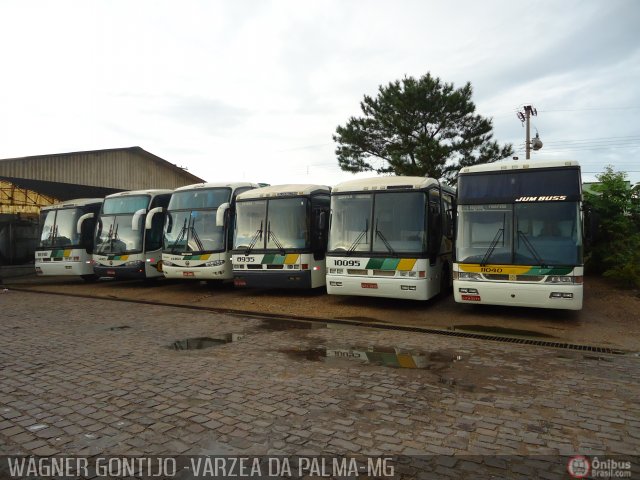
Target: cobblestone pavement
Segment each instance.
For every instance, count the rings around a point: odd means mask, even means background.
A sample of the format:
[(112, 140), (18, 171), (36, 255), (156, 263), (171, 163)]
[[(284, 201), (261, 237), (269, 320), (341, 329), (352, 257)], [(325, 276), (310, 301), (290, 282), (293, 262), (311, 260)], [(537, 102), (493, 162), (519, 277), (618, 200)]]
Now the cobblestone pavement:
[[(272, 322), (176, 308), (8, 291), (0, 296), (0, 454), (232, 454), (326, 454), (339, 453), (428, 455), (432, 454), (503, 455), (636, 454), (640, 449), (640, 359), (632, 356), (608, 355), (387, 330), (317, 325), (313, 328), (297, 328), (289, 322)], [(394, 368), (347, 358), (325, 359), (325, 349), (353, 349), (389, 352), (395, 347), (422, 354), (423, 368)], [(236, 341), (200, 350), (175, 350), (168, 347), (177, 340), (198, 337), (222, 338), (229, 334), (244, 334)]]

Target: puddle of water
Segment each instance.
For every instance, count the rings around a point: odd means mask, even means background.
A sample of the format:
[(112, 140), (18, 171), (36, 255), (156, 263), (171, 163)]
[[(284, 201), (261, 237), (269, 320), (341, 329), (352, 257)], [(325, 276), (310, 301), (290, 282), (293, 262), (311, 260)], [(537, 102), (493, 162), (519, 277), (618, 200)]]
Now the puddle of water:
[(262, 323), (257, 327), (261, 329), (272, 331), (282, 331), (296, 329), (318, 329), (327, 328), (327, 324), (319, 322), (311, 322), (277, 319), (273, 320), (269, 319), (267, 320), (262, 320)]
[(551, 335), (535, 331), (520, 329), (516, 329), (496, 326), (476, 325), (456, 325), (450, 328), (453, 330), (459, 330), (475, 332), (499, 334), (507, 335), (532, 337), (555, 338)]
[(395, 368), (424, 369), (435, 369), (463, 359), (461, 355), (440, 351), (432, 352), (428, 354), (423, 352), (414, 352), (394, 347), (366, 347), (338, 348), (328, 347), (326, 348), (314, 348), (303, 350), (293, 350), (289, 349), (280, 351), (296, 358), (301, 358), (309, 360), (329, 362), (339, 360), (344, 360)]
[(124, 330), (132, 328), (131, 327), (127, 325), (122, 325), (124, 326), (118, 326), (110, 327), (109, 330), (112, 331), (117, 331)]
[(244, 338), (244, 335), (231, 333), (219, 338), (203, 337), (197, 337), (178, 340), (169, 345), (169, 348), (179, 351), (184, 350), (198, 350), (222, 345), (240, 340)]

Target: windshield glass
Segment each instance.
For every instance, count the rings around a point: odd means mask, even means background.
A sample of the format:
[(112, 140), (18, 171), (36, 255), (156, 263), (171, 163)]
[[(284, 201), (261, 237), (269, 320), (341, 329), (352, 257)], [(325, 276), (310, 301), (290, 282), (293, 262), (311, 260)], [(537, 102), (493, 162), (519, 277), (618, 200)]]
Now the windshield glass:
[(261, 200), (257, 201), (245, 201), (236, 203), (236, 222), (234, 236), (234, 248), (246, 248), (258, 246), (258, 249), (262, 247), (265, 227), (264, 223), (266, 216), (266, 200)]
[(309, 229), (307, 211), (307, 199), (301, 198), (287, 198), (285, 199), (277, 199), (269, 201), (268, 210), (268, 224), (266, 249), (279, 249), (286, 248), (291, 249), (307, 247), (309, 236)]
[(426, 250), (425, 219), (425, 204), (426, 200), (424, 192), (405, 192), (403, 193), (388, 193), (376, 195), (374, 212), (373, 252), (379, 253), (384, 252), (421, 252)]
[(215, 188), (211, 189), (199, 189), (175, 192), (172, 194), (168, 209), (169, 211), (178, 210), (216, 209), (222, 204), (230, 201), (231, 190), (228, 188)]
[(224, 250), (224, 232), (223, 227), (216, 227), (216, 219), (217, 209), (215, 210), (175, 211), (168, 213), (167, 219), (165, 224), (164, 239), (164, 250), (172, 253), (203, 252), (220, 250)]
[[(97, 228), (95, 246), (95, 253), (102, 254), (118, 254), (138, 252), (142, 251), (142, 243), (143, 239), (145, 215), (101, 215), (98, 221)], [(133, 229), (132, 221), (136, 220), (137, 230)]]
[(102, 209), (102, 213), (105, 215), (134, 213), (142, 209), (145, 210), (148, 208), (150, 197), (146, 195), (133, 195), (129, 196), (124, 196), (105, 199)]
[(330, 251), (370, 251), (371, 214), (373, 201), (373, 194), (345, 194), (332, 196), (331, 201), (331, 220), (328, 249)]
[(515, 264), (574, 265), (581, 263), (582, 251), (582, 240), (579, 209), (578, 204), (573, 202), (554, 203), (515, 204), (516, 229), (515, 236)]
[(68, 209), (52, 210), (47, 212), (43, 225), (40, 244), (41, 247), (66, 247), (80, 244), (80, 237), (77, 231), (77, 221), (82, 212), (76, 208), (66, 208)]
[(511, 243), (512, 237), (511, 223), (512, 219), (512, 206), (508, 204), (496, 204), (494, 205), (460, 205), (459, 210), (457, 237), (457, 258), (459, 262), (480, 263), (490, 263), (507, 264), (511, 263), (512, 251)]
[(463, 263), (480, 263), (530, 265), (576, 265), (582, 263), (582, 249), (579, 207), (577, 202), (547, 202), (524, 204), (466, 205), (459, 206), (456, 250), (457, 261)]

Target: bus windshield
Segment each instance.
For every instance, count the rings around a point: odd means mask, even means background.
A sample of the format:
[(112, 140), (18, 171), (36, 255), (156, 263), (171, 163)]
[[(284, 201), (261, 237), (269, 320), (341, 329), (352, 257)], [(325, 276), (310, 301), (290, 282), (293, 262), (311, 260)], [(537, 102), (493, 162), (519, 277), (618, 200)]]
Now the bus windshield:
[(224, 203), (229, 202), (232, 190), (228, 188), (214, 188), (182, 191), (173, 193), (169, 205), (167, 219), (165, 224), (163, 250), (169, 253), (183, 253), (223, 251), (225, 247), (224, 227), (216, 225), (217, 209)]
[(582, 263), (582, 229), (578, 202), (537, 202), (531, 203), (469, 205), (459, 205), (456, 255), (459, 262), (463, 263), (531, 265), (578, 265)]
[(80, 236), (77, 232), (77, 221), (82, 212), (76, 208), (66, 208), (68, 209), (51, 210), (47, 211), (44, 217), (40, 241), (40, 247), (70, 247), (80, 244)]
[(238, 202), (236, 209), (236, 225), (234, 239), (234, 248), (252, 248), (280, 250), (289, 249), (302, 249), (307, 247), (309, 243), (309, 219), (307, 213), (308, 199), (296, 197), (297, 198), (280, 198), (264, 200)]
[[(118, 254), (142, 252), (145, 215), (124, 214), (122, 215), (101, 215), (98, 221), (95, 245), (95, 253), (100, 254)], [(138, 226), (134, 229), (133, 221)]]
[(332, 196), (331, 209), (331, 224), (328, 250), (335, 252), (367, 252), (383, 254), (410, 253), (420, 253), (426, 251), (426, 197), (424, 192), (402, 192), (367, 194), (345, 194)]

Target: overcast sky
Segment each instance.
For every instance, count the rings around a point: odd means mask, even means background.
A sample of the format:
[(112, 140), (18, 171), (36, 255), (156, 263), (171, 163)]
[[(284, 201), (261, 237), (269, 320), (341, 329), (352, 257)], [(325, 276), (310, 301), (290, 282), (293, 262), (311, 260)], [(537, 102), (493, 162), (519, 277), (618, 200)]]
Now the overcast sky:
[[(517, 151), (524, 143), (525, 132), (515, 113), (524, 104), (534, 104), (539, 114), (532, 120), (545, 146), (532, 157), (579, 159), (585, 172), (599, 172), (608, 164), (629, 172), (631, 181), (640, 182), (640, 2), (635, 0), (549, 1), (373, 1), (369, 0), (297, 1), (29, 1), (0, 1), (0, 158), (133, 146), (137, 145), (209, 181), (245, 180), (272, 183), (322, 183), (331, 185), (354, 177), (338, 169), (332, 135), (336, 127), (358, 113), (363, 94), (375, 95), (378, 86), (406, 76), (419, 76), (428, 72), (458, 86), (471, 81), (478, 113), (493, 118), (495, 139), (513, 144)], [(584, 173), (585, 181), (595, 176)]]

